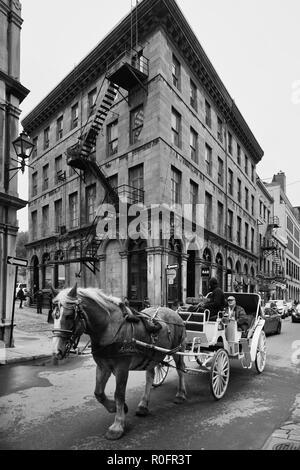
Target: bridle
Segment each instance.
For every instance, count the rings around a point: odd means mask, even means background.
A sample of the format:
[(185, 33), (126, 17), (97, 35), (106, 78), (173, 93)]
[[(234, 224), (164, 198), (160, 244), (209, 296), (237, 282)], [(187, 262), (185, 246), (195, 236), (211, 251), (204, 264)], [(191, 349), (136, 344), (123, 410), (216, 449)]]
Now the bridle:
[[(67, 303), (72, 304), (72, 307), (61, 305), (64, 310), (71, 310), (72, 314), (73, 328), (71, 329), (54, 328), (52, 331), (54, 337), (59, 337), (67, 340), (65, 346), (66, 352), (64, 356), (65, 358), (69, 355), (72, 348), (76, 351), (81, 335), (87, 332), (87, 321), (86, 316), (80, 304), (80, 300), (76, 300)], [(60, 310), (61, 307), (57, 304), (55, 307), (53, 314), (55, 319), (59, 319), (61, 315)]]

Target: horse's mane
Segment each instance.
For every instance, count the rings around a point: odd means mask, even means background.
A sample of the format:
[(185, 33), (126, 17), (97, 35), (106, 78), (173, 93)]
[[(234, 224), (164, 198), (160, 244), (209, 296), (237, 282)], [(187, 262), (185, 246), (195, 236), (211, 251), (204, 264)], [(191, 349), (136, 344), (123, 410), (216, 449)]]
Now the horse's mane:
[[(101, 308), (105, 309), (109, 314), (115, 306), (119, 306), (121, 302), (121, 299), (113, 296), (109, 296), (104, 293), (101, 289), (97, 288), (83, 288), (79, 287), (77, 290), (77, 294), (79, 298), (84, 299), (88, 299), (92, 300)], [(53, 301), (68, 302), (74, 302), (73, 298), (69, 297), (70, 288), (63, 290), (57, 295)]]

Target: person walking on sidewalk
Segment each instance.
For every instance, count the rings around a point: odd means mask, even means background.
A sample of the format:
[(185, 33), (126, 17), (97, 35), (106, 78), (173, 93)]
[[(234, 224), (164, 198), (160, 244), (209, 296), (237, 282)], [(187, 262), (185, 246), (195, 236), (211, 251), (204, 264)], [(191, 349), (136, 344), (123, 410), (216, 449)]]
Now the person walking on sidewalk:
[(43, 298), (43, 294), (42, 290), (38, 290), (35, 294), (34, 297), (36, 298), (37, 308), (37, 314), (42, 314)]
[(49, 294), (49, 306), (48, 317), (47, 322), (50, 323), (54, 323), (54, 320), (52, 315), (53, 309), (53, 295), (50, 291)]
[(22, 309), (23, 307), (23, 302), (26, 298), (25, 294), (22, 288), (20, 288), (18, 292), (17, 297), (20, 301), (20, 303), (19, 308)]

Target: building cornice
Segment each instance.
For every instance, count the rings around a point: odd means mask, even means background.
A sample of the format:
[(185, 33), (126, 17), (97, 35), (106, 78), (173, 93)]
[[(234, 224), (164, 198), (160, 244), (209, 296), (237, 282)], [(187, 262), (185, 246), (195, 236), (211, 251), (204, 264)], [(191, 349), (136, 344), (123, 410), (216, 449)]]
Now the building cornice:
[(269, 200), (272, 204), (274, 202), (274, 198), (271, 195), (267, 189), (266, 185), (263, 182), (258, 176), (256, 182), (257, 182), (257, 186), (260, 190)]
[(4, 72), (4, 71), (0, 70), (0, 80), (3, 80), (6, 85), (7, 89), (7, 91), (17, 98), (19, 99), (20, 103), (26, 98), (30, 91), (26, 88), (18, 81), (13, 78)]
[(6, 206), (16, 208), (14, 209), (19, 210), (25, 208), (27, 205), (27, 201), (25, 201), (17, 197), (5, 193), (1, 193), (0, 191), (0, 204)]

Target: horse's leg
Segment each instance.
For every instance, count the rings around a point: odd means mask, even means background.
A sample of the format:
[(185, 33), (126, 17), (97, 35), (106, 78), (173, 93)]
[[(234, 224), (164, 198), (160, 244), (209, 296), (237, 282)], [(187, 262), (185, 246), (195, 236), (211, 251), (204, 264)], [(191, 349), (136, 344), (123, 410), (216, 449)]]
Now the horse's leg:
[(110, 427), (106, 434), (106, 438), (110, 440), (116, 440), (122, 437), (124, 433), (125, 425), (125, 415), (127, 407), (125, 403), (125, 399), (126, 389), (129, 371), (128, 369), (120, 366), (115, 370), (116, 384), (115, 396), (116, 410), (115, 421)]
[(184, 375), (185, 365), (183, 356), (180, 356), (175, 354), (173, 357), (175, 362), (179, 379), (178, 388), (176, 396), (174, 400), (174, 403), (179, 404), (181, 404), (186, 401), (186, 394), (185, 379)]
[(116, 404), (114, 400), (108, 399), (105, 393), (105, 389), (107, 382), (111, 375), (110, 369), (102, 365), (101, 366), (97, 365), (96, 376), (96, 385), (94, 394), (99, 403), (100, 403), (106, 408), (109, 413), (116, 413)]
[(149, 411), (148, 407), (150, 398), (150, 394), (153, 382), (155, 373), (154, 368), (153, 369), (147, 370), (146, 373), (146, 384), (144, 393), (142, 398), (138, 406), (136, 413), (137, 416), (144, 417), (148, 415)]

